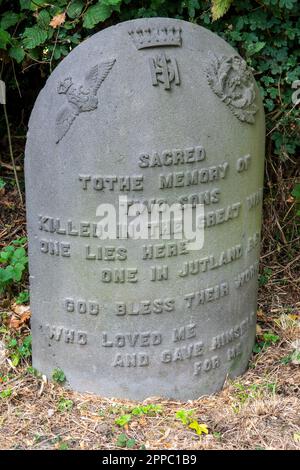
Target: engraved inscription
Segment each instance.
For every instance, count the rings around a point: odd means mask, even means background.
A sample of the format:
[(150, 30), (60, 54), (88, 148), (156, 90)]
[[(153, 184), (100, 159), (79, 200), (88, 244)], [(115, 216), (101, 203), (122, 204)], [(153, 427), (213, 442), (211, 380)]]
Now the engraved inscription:
[(60, 110), (56, 118), (56, 143), (59, 143), (66, 134), (70, 128), (75, 119), (80, 113), (95, 110), (98, 106), (98, 102), (97, 91), (109, 73), (115, 62), (115, 58), (111, 60), (98, 64), (91, 68), (87, 74), (83, 85), (75, 85), (71, 77), (68, 77), (59, 83), (57, 90), (59, 94), (65, 94), (68, 101), (68, 105), (60, 109)]
[(165, 150), (161, 152), (148, 153), (144, 153), (139, 156), (139, 162), (138, 164), (140, 168), (147, 168), (168, 166), (189, 164), (199, 162), (204, 160), (206, 156), (205, 149), (201, 146), (194, 147), (190, 147), (183, 149), (171, 149)]
[(212, 287), (208, 287), (199, 291), (194, 292), (190, 293), (184, 295), (184, 299), (187, 307), (188, 308), (196, 307), (212, 301), (217, 300), (228, 295), (229, 295), (229, 282), (223, 282), (223, 283), (216, 285)]
[(199, 217), (197, 222), (199, 227), (202, 227), (204, 222), (204, 227), (207, 228), (213, 226), (218, 225), (238, 217), (240, 212), (241, 207), (241, 203), (237, 202), (224, 208), (218, 209), (214, 211), (210, 211), (206, 213), (203, 217)]
[(87, 333), (83, 331), (77, 331), (60, 326), (56, 326), (47, 324), (45, 326), (46, 333), (49, 339), (53, 339), (57, 341), (62, 341), (66, 343), (76, 343), (80, 345), (87, 345)]
[(196, 337), (196, 324), (192, 324), (177, 328), (176, 327), (173, 331), (173, 341), (175, 342), (182, 341)]
[(239, 338), (245, 334), (252, 324), (254, 324), (255, 313), (251, 312), (247, 317), (247, 318), (240, 323), (235, 325), (231, 328), (213, 337), (211, 343), (210, 350), (214, 350), (219, 349), (225, 346), (235, 340)]
[(72, 313), (77, 312), (75, 313), (83, 314), (98, 315), (100, 310), (100, 307), (98, 303), (94, 301), (76, 300), (72, 298), (66, 298), (63, 302), (65, 310)]
[(167, 265), (163, 265), (161, 266), (151, 266), (151, 281), (160, 281), (167, 280), (169, 274)]
[(104, 347), (114, 347), (121, 348), (126, 346), (135, 347), (142, 347), (155, 346), (161, 344), (162, 340), (162, 335), (158, 332), (151, 332), (133, 333), (117, 334), (112, 337), (109, 336), (109, 333), (103, 331), (102, 336), (102, 340), (101, 345)]
[(218, 356), (214, 356), (210, 359), (204, 359), (203, 361), (195, 362), (194, 367), (194, 375), (200, 375), (202, 371), (203, 372), (208, 372), (212, 370), (220, 367), (221, 362)]
[(179, 242), (173, 241), (175, 242), (169, 242), (157, 244), (150, 244), (142, 246), (142, 260), (155, 259), (177, 256), (181, 255), (185, 255), (189, 253), (187, 246), (187, 241), (177, 241)]
[(101, 272), (101, 281), (104, 283), (124, 283), (126, 282), (131, 283), (135, 283), (138, 281), (137, 277), (138, 269), (136, 268), (124, 268), (116, 269), (118, 268), (114, 269), (102, 269)]
[(241, 287), (252, 279), (257, 276), (259, 267), (259, 264), (260, 263), (256, 262), (250, 266), (244, 271), (238, 274), (235, 279), (235, 285), (238, 289), (239, 288)]
[(237, 344), (231, 347), (227, 350), (227, 358), (229, 361), (234, 359), (242, 354), (242, 347), (241, 343), (237, 343)]
[(236, 165), (237, 172), (240, 173), (245, 171), (249, 168), (251, 160), (251, 156), (248, 154), (238, 159)]
[(127, 249), (124, 247), (105, 246), (105, 247), (98, 246), (98, 247), (93, 249), (90, 245), (85, 245), (85, 258), (89, 260), (93, 260), (114, 261), (125, 261), (127, 258)]
[(81, 183), (81, 187), (84, 191), (91, 188), (97, 191), (109, 190), (110, 191), (139, 191), (143, 190), (143, 175), (121, 176), (114, 175), (112, 176), (103, 176), (79, 175), (79, 180)]
[(246, 198), (247, 204), (247, 206), (249, 210), (261, 204), (263, 197), (263, 190), (261, 187), (258, 191), (250, 195)]
[(181, 187), (202, 184), (220, 180), (226, 177), (229, 166), (228, 161), (218, 165), (191, 171), (180, 172), (170, 173), (165, 175), (163, 174), (159, 175), (159, 188), (162, 189), (177, 187)]
[(161, 356), (161, 362), (166, 363), (170, 363), (184, 360), (189, 359), (203, 355), (204, 346), (202, 341), (198, 342), (176, 348), (173, 350), (166, 350), (162, 351)]
[(129, 315), (145, 315), (153, 313), (160, 314), (164, 312), (171, 312), (175, 310), (175, 298), (167, 298), (165, 299), (154, 299), (153, 301), (147, 300), (143, 300), (139, 302), (127, 303), (119, 301), (120, 302), (116, 302), (116, 315), (120, 316)]
[(238, 259), (240, 259), (243, 253), (242, 247), (241, 245), (237, 245), (230, 248), (225, 251), (222, 251), (219, 257), (213, 255), (203, 258), (190, 261), (184, 263), (183, 268), (177, 273), (181, 277), (185, 277), (191, 274), (193, 275), (197, 274), (218, 268), (222, 266), (230, 263)]
[(139, 367), (148, 366), (150, 361), (149, 362), (149, 357), (147, 354), (143, 353), (135, 353), (131, 354), (124, 354), (126, 355), (117, 354), (114, 360), (112, 365), (115, 367)]
[(252, 235), (254, 236), (249, 237), (247, 243), (247, 253), (248, 253), (252, 250), (259, 245), (260, 239), (260, 234), (261, 233), (257, 232)]
[(70, 257), (71, 255), (70, 250), (71, 248), (69, 243), (43, 239), (41, 240), (40, 241), (40, 250), (42, 253), (52, 255), (66, 257)]
[(214, 204), (220, 202), (220, 196), (221, 192), (219, 188), (213, 188), (213, 189), (197, 193), (190, 194), (186, 195), (182, 195), (178, 197), (178, 202), (183, 205), (186, 204), (190, 204), (194, 207), (198, 204), (202, 204), (207, 205)]

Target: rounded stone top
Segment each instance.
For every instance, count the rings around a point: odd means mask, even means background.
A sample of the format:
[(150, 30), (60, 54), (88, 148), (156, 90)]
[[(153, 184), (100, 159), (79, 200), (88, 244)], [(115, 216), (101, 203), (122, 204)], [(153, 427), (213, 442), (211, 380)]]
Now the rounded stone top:
[[(167, 18), (151, 18), (128, 21), (108, 28), (90, 37), (74, 49), (57, 67), (51, 75), (39, 96), (29, 123), (29, 146), (33, 134), (33, 143), (37, 145), (37, 138), (43, 125), (47, 135), (42, 137), (44, 144), (50, 145), (54, 154), (77, 140), (79, 145), (87, 145), (89, 141), (107, 138), (108, 128), (114, 141), (115, 131), (129, 139), (131, 134), (135, 140), (141, 138), (145, 141), (152, 132), (157, 132), (164, 121), (164, 127), (172, 119), (174, 127), (181, 127), (186, 133), (187, 127), (192, 135), (201, 130), (213, 139), (213, 129), (226, 124), (227, 128), (233, 126), (241, 133), (241, 137), (256, 134), (256, 128), (261, 128), (264, 121), (263, 109), (258, 90), (250, 70), (243, 59), (220, 37), (200, 26), (180, 20)], [(92, 111), (87, 118), (86, 111)]]

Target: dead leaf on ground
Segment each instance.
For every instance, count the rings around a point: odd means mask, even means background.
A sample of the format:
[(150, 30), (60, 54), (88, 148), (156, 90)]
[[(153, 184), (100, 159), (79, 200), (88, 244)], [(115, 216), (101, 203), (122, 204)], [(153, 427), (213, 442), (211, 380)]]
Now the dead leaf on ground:
[(262, 329), (259, 324), (256, 324), (256, 334), (257, 336), (261, 336), (263, 333), (262, 334)]
[(57, 15), (53, 17), (51, 21), (50, 22), (50, 26), (55, 29), (56, 28), (60, 27), (65, 21), (66, 17), (66, 13), (64, 12), (62, 13)]
[(9, 328), (16, 329), (20, 328), (22, 326), (26, 323), (27, 323), (31, 316), (30, 306), (21, 305), (13, 304), (11, 307), (14, 313), (10, 319), (9, 324)]
[(29, 311), (30, 311), (30, 306), (26, 305), (22, 305), (14, 303), (11, 306), (12, 311), (17, 314), (20, 315), (21, 315)]
[(262, 309), (258, 309), (257, 312), (257, 318), (261, 320), (265, 318), (265, 314)]

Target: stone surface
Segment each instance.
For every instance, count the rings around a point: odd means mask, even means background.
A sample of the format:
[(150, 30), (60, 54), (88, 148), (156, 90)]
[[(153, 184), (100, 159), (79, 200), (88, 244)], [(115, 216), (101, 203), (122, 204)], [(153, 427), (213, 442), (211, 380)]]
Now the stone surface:
[[(49, 376), (56, 367), (63, 370), (72, 388), (108, 396), (142, 399), (148, 396), (158, 395), (180, 399), (193, 399), (221, 388), (227, 375), (236, 376), (246, 369), (255, 336), (257, 282), (264, 158), (264, 113), (257, 87), (246, 64), (229, 45), (216, 35), (199, 26), (175, 19), (153, 18), (126, 22), (102, 31), (82, 43), (63, 60), (51, 75), (37, 100), (30, 120), (26, 151), (26, 186), (29, 241), (33, 350), (33, 366)], [(199, 202), (205, 205), (204, 246), (199, 250), (187, 251), (184, 240), (98, 240), (95, 230), (99, 218), (98, 205), (104, 203), (118, 205), (118, 196), (127, 196), (129, 201), (165, 201), (169, 203)]]

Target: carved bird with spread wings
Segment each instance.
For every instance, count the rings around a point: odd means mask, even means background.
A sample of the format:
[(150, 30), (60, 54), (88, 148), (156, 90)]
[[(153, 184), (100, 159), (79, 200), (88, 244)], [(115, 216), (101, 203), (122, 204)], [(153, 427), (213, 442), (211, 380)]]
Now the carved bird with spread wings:
[(97, 92), (100, 86), (109, 73), (115, 62), (115, 59), (98, 64), (91, 68), (86, 76), (84, 85), (75, 85), (73, 82), (71, 77), (68, 77), (59, 83), (57, 90), (59, 94), (65, 94), (69, 104), (61, 109), (58, 114), (56, 120), (56, 143), (59, 143), (66, 134), (70, 128), (75, 119), (80, 113), (95, 110), (98, 106), (98, 101)]

